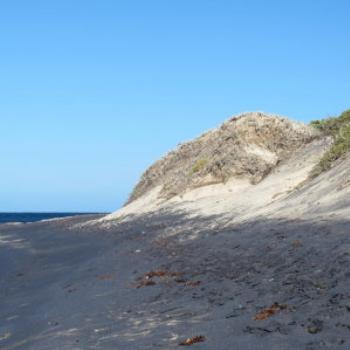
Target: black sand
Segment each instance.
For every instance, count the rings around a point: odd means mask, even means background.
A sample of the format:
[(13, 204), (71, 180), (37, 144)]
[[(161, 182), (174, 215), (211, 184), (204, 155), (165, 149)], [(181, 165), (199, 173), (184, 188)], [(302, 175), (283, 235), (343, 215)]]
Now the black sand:
[[(189, 220), (180, 214), (169, 216), (145, 217), (107, 231), (95, 229), (70, 229), (72, 224), (87, 219), (82, 217), (57, 221), (19, 225), (0, 225), (0, 346), (1, 350), (20, 349), (42, 350), (47, 349), (181, 349), (180, 342), (194, 336), (203, 335), (206, 341), (192, 345), (194, 349), (211, 349), (215, 350), (250, 349), (350, 349), (350, 249), (349, 222), (323, 221), (314, 222), (292, 221), (257, 221), (230, 228), (209, 230), (205, 228), (217, 218)], [(263, 320), (254, 320), (256, 314), (275, 303), (284, 307)], [(182, 234), (164, 236), (164, 227), (176, 227)], [(193, 238), (195, 230), (201, 231)]]

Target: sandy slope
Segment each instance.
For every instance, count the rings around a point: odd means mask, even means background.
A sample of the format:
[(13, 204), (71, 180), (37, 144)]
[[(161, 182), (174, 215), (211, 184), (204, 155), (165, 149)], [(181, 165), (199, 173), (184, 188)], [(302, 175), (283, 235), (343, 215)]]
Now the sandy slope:
[(263, 179), (282, 161), (289, 158), (297, 149), (306, 145), (317, 137), (318, 133), (315, 128), (282, 117), (256, 112), (250, 112), (233, 117), (217, 128), (209, 131), (190, 141), (183, 143), (150, 166), (143, 174), (130, 195), (129, 203), (141, 198), (157, 186), (158, 190), (157, 197), (168, 199), (178, 195), (182, 195), (187, 191), (203, 186), (225, 183), (232, 178), (244, 178), (253, 183), (258, 183)]
[[(180, 342), (192, 336), (203, 335), (207, 340), (192, 347), (205, 350), (262, 349), (290, 350), (301, 349), (350, 349), (350, 221), (350, 156), (316, 179), (304, 182), (309, 170), (327, 145), (320, 141), (314, 141), (278, 167), (260, 183), (255, 186), (241, 180), (194, 190), (169, 201), (159, 202), (155, 193), (150, 193), (107, 218), (76, 218), (17, 226), (0, 224), (0, 348), (4, 350), (17, 349), (45, 350), (50, 349), (124, 349), (129, 350), (178, 349)], [(284, 307), (263, 321), (254, 319), (257, 314), (275, 303)], [(155, 270), (162, 277), (150, 277)]]
[[(277, 212), (279, 216), (290, 217), (295, 209), (304, 211), (304, 206), (295, 202), (290, 212), (282, 212), (280, 207), (284, 207), (287, 201), (289, 204), (291, 193), (296, 194), (298, 188), (307, 188), (306, 184), (310, 171), (329, 146), (329, 140), (325, 139), (311, 142), (299, 149), (289, 158), (280, 164), (262, 181), (255, 185), (250, 183), (248, 178), (233, 178), (226, 183), (206, 186), (191, 190), (180, 196), (176, 196), (169, 200), (163, 200), (158, 198), (159, 187), (154, 188), (141, 198), (131, 203), (114, 213), (103, 218), (99, 221), (106, 227), (117, 224), (119, 220), (128, 220), (147, 213), (154, 213), (158, 211), (169, 212), (175, 212), (180, 211), (185, 212), (190, 216), (205, 216), (218, 215), (220, 223), (236, 223), (241, 222), (249, 218), (253, 219), (260, 215), (272, 215)], [(327, 193), (323, 187), (318, 189), (317, 195), (321, 196), (326, 203)], [(321, 177), (317, 181), (323, 186), (327, 186), (328, 178)], [(335, 200), (330, 197), (330, 201)]]
[(143, 195), (115, 213), (105, 217), (79, 217), (22, 225), (0, 225), (0, 349), (5, 350), (19, 349), (46, 350), (111, 349), (136, 350), (181, 348), (180, 343), (194, 336), (203, 336), (203, 341), (192, 348), (218, 350), (246, 349), (251, 350), (268, 349), (277, 350), (350, 349), (350, 154), (339, 162), (329, 171), (312, 180), (308, 178), (309, 172), (329, 146), (330, 141), (311, 139), (295, 148), (280, 162), (265, 149), (251, 145), (243, 150), (253, 154), (249, 161), (260, 158), (274, 164), (267, 176), (255, 185), (248, 176), (231, 177), (229, 181), (197, 188), (189, 187), (181, 194), (166, 200), (160, 194), (163, 186), (153, 186)]

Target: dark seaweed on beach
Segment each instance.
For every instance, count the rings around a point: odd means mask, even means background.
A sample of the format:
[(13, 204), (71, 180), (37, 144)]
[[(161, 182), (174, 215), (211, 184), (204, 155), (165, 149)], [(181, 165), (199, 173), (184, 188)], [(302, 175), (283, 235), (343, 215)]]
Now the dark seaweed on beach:
[(287, 308), (288, 306), (284, 304), (281, 304), (275, 303), (269, 307), (262, 310), (255, 315), (253, 319), (256, 320), (264, 320), (270, 317), (278, 312)]
[(183, 341), (178, 344), (181, 346), (188, 346), (192, 345), (196, 343), (204, 342), (207, 339), (204, 336), (200, 335), (198, 336), (194, 336)]

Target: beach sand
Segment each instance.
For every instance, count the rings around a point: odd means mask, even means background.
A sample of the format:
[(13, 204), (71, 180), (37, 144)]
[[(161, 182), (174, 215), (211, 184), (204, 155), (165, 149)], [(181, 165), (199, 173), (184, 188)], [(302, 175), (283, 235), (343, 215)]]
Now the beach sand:
[(115, 349), (175, 349), (182, 348), (179, 344), (191, 337), (202, 336), (204, 341), (193, 345), (194, 349), (230, 350), (235, 349), (294, 349), (348, 349), (350, 345), (350, 249), (349, 222), (336, 216), (313, 220), (273, 218), (257, 219), (221, 226), (215, 215), (191, 218), (181, 211), (169, 214), (160, 212), (150, 215), (143, 215), (106, 229), (94, 226), (81, 228), (78, 224), (94, 218), (86, 216), (14, 226), (0, 225), (0, 346), (1, 350), (20, 349)]

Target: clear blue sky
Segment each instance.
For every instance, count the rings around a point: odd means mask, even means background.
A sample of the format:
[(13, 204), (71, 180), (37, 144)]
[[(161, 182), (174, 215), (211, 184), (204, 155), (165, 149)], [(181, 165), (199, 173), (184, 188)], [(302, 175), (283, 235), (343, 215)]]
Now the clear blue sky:
[(12, 0), (1, 3), (0, 12), (0, 131), (1, 168), (0, 177), (0, 211), (112, 211), (120, 206), (145, 168), (178, 143), (196, 136), (205, 130), (216, 126), (231, 115), (244, 111), (258, 110), (286, 115), (304, 121), (336, 114), (350, 107), (350, 0), (291, 1), (159, 0), (120, 1), (116, 0), (58, 0), (42, 1)]

